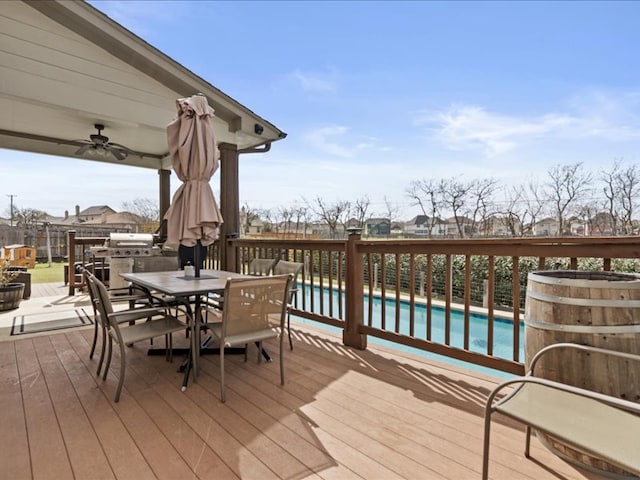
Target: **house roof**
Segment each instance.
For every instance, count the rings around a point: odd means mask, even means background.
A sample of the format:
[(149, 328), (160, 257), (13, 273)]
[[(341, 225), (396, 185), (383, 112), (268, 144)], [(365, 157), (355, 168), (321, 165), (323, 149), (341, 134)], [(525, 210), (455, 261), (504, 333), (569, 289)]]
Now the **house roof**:
[[(284, 138), (286, 134), (272, 124), (126, 29), (86, 2), (24, 0), (3, 3), (0, 19), (0, 42), (3, 46), (0, 67), (3, 73), (0, 85), (0, 147), (88, 160), (170, 170), (171, 164), (167, 154), (166, 125), (176, 117), (176, 99), (199, 93), (204, 94), (215, 111), (214, 126), (218, 143), (236, 144), (239, 149), (248, 149)], [(93, 157), (88, 153), (80, 157), (75, 154), (83, 140), (96, 133), (95, 124), (105, 125), (102, 134), (138, 153), (120, 161), (111, 156)]]
[(142, 218), (130, 212), (120, 212), (104, 215), (82, 223), (85, 225), (100, 224), (138, 224), (143, 222)]
[(79, 212), (79, 215), (82, 216), (101, 215), (104, 213), (117, 213), (112, 208), (106, 205), (101, 205), (99, 206), (92, 206), (85, 209)]
[(425, 215), (417, 215), (412, 219), (405, 223), (408, 225), (422, 225), (428, 223), (429, 219), (429, 217)]

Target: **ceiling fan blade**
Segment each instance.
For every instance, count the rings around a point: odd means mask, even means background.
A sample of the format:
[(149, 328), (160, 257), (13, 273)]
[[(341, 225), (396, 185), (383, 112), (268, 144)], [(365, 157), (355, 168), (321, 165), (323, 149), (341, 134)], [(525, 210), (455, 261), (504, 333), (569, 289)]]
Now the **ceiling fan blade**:
[(116, 148), (108, 148), (108, 150), (116, 159), (121, 161), (127, 158), (127, 154), (126, 152)]
[(91, 144), (87, 144), (82, 146), (74, 153), (77, 155), (81, 155), (85, 154), (88, 150), (92, 148), (94, 146)]

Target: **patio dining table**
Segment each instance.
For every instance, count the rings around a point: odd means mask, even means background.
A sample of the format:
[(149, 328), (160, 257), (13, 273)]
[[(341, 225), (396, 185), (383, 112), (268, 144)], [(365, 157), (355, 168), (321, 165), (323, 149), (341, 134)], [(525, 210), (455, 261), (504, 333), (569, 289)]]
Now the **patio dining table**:
[(201, 312), (202, 298), (207, 296), (211, 293), (223, 293), (228, 279), (233, 278), (245, 278), (249, 275), (223, 270), (200, 270), (200, 277), (193, 277), (185, 276), (185, 272), (180, 270), (134, 273), (119, 273), (122, 278), (138, 286), (144, 287), (153, 292), (157, 292), (177, 298), (190, 303), (192, 298), (194, 307), (193, 312), (192, 333), (188, 359), (183, 366), (185, 373), (183, 384), (183, 391), (187, 387), (190, 370), (193, 370), (194, 378), (198, 376), (198, 358), (201, 353), (201, 347), (199, 335), (202, 324), (202, 316)]

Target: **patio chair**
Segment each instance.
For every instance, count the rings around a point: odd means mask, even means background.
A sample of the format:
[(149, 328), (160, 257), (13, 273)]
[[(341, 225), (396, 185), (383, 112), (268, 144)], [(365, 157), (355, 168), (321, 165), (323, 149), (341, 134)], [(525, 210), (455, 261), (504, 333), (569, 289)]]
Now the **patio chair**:
[[(89, 281), (96, 276), (90, 270), (83, 267), (81, 270), (88, 292), (93, 311), (94, 333), (89, 358), (92, 359), (96, 349), (99, 331), (102, 331), (102, 342), (100, 358), (96, 374), (100, 374), (101, 369), (104, 358), (106, 343), (106, 327), (99, 316), (98, 299), (94, 285)], [(136, 287), (130, 287), (115, 289), (107, 289), (112, 297), (112, 303), (128, 302), (130, 308), (134, 308), (137, 302), (142, 302), (147, 305), (150, 301), (148, 292)]]
[(277, 259), (267, 259), (255, 258), (251, 260), (248, 269), (248, 274), (256, 276), (265, 276), (273, 274), (273, 269)]
[(224, 296), (224, 309), (217, 314), (221, 316), (221, 321), (214, 323), (208, 323), (204, 326), (209, 329), (213, 338), (220, 345), (220, 373), (221, 401), (226, 402), (224, 375), (225, 349), (236, 346), (245, 346), (245, 362), (247, 358), (247, 348), (249, 343), (256, 342), (259, 348), (258, 363), (262, 361), (262, 342), (267, 339), (279, 337), (280, 367), (281, 384), (284, 385), (284, 369), (283, 340), (284, 322), (287, 305), (288, 286), (292, 279), (291, 274), (265, 277), (229, 279), (226, 284)]
[(277, 263), (273, 269), (274, 275), (289, 274), (293, 274), (293, 279), (289, 286), (287, 301), (288, 301), (287, 308), (287, 329), (290, 348), (293, 351), (293, 346), (291, 334), (290, 323), (291, 308), (295, 297), (297, 302), (298, 284), (298, 277), (303, 267), (303, 263), (287, 261), (282, 261), (282, 260)]
[[(166, 357), (168, 361), (172, 361), (172, 333), (186, 329), (188, 325), (172, 315), (169, 306), (160, 307), (138, 308), (114, 312), (107, 287), (95, 277), (91, 277), (90, 280), (97, 298), (97, 304), (99, 312), (98, 316), (107, 329), (108, 339), (108, 351), (103, 380), (106, 380), (112, 356), (113, 342), (118, 343), (120, 354), (120, 375), (114, 401), (118, 403), (124, 382), (126, 367), (126, 360), (125, 347), (144, 340), (148, 340), (161, 336), (165, 336)], [(193, 324), (188, 312), (184, 310), (184, 314), (189, 324)], [(137, 323), (120, 326), (141, 319), (146, 319), (144, 323)]]
[[(543, 348), (532, 359), (530, 369), (526, 376), (505, 381), (493, 390), (487, 400), (485, 410), (482, 479), (488, 479), (489, 448), (491, 416), (496, 412), (526, 424), (525, 457), (530, 459), (530, 440), (532, 428), (556, 438), (564, 444), (616, 466), (624, 470), (640, 476), (640, 404), (627, 400), (535, 376), (535, 367), (540, 358), (548, 353), (563, 349), (569, 352), (581, 352), (587, 355), (601, 355), (617, 357), (629, 364), (634, 362), (640, 368), (640, 355), (570, 343), (558, 343)], [(497, 401), (497, 393), (516, 387)], [(577, 365), (577, 361), (568, 365)]]
[[(255, 258), (251, 260), (248, 269), (248, 274), (254, 276), (268, 276), (272, 274), (276, 259), (265, 259)], [(222, 310), (224, 306), (224, 297), (216, 293), (208, 294), (207, 301), (208, 305), (216, 309)]]

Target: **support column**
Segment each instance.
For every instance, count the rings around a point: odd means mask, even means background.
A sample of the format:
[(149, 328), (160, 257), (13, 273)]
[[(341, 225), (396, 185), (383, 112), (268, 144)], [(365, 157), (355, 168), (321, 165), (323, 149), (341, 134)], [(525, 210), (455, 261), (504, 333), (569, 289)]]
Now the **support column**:
[(363, 305), (364, 297), (363, 290), (364, 286), (363, 279), (364, 268), (362, 255), (357, 252), (356, 244), (361, 238), (361, 229), (349, 229), (346, 253), (346, 283), (345, 287), (346, 295), (346, 316), (345, 327), (343, 333), (343, 344), (362, 350), (367, 348), (367, 335), (359, 333), (359, 327), (363, 324), (364, 314)]
[(158, 170), (159, 180), (159, 217), (160, 226), (159, 233), (160, 241), (163, 242), (167, 239), (167, 226), (164, 217), (169, 208), (171, 199), (170, 196), (170, 180), (171, 170)]
[(76, 230), (70, 230), (67, 234), (67, 245), (68, 267), (68, 278), (67, 276), (69, 290), (68, 291), (68, 296), (73, 296), (75, 293), (75, 240)]
[(220, 158), (220, 209), (223, 219), (223, 223), (220, 230), (220, 239), (219, 243), (220, 253), (220, 268), (224, 270), (237, 271), (235, 248), (232, 247), (227, 240), (238, 235), (240, 231), (240, 223), (239, 218), (240, 214), (239, 195), (239, 157), (237, 145), (226, 143), (219, 144)]

